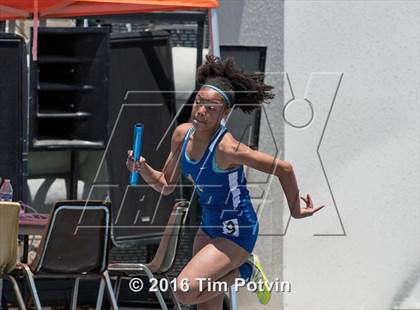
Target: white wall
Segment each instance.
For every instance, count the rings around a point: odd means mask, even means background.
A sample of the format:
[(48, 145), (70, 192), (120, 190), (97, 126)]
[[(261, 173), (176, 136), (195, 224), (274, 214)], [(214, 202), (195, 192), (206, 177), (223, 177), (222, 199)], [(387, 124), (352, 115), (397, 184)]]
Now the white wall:
[[(263, 119), (260, 141), (261, 150), (274, 153), (273, 143), (268, 128), (270, 124), (280, 150), (279, 156), (293, 163), (302, 194), (311, 193), (316, 205), (326, 203), (326, 207), (313, 217), (300, 220), (292, 219), (287, 227), (288, 211), (277, 180), (270, 185), (261, 220), (263, 232), (286, 232), (284, 236), (260, 237), (255, 251), (261, 256), (271, 279), (278, 277), (292, 283), (292, 292), (276, 294), (267, 309), (420, 309), (420, 272), (419, 169), (420, 1), (229, 1), (221, 1), (220, 16), (222, 43), (268, 45), (267, 71), (273, 72), (267, 80), (284, 92), (267, 108), (269, 120)], [(300, 126), (311, 119), (311, 112), (303, 97), (313, 104), (314, 118), (305, 128), (296, 128), (286, 123), (282, 116), (282, 107), (292, 98), (291, 87), (296, 100), (289, 105), (285, 113), (287, 121)], [(245, 291), (239, 294), (240, 309), (259, 309), (254, 297)], [(237, 27), (233, 27), (232, 12), (238, 14)]]

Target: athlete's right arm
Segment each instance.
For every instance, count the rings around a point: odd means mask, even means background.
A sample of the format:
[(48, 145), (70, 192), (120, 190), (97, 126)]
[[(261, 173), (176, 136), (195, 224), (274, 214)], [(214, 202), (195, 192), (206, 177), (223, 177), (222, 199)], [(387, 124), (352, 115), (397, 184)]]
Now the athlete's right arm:
[(162, 171), (157, 171), (147, 164), (145, 159), (142, 156), (139, 161), (135, 162), (132, 156), (132, 151), (129, 151), (126, 165), (129, 171), (138, 171), (146, 183), (150, 185), (155, 190), (162, 193), (164, 195), (168, 195), (174, 191), (180, 175), (180, 167), (179, 165), (182, 143), (187, 131), (191, 127), (191, 123), (185, 123), (178, 126), (174, 132), (171, 141), (171, 150), (167, 158)]

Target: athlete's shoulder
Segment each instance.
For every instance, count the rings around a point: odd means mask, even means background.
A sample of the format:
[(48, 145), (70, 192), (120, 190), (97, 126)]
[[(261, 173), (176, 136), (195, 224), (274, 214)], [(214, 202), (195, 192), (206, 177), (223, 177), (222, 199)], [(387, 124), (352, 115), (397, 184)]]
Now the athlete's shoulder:
[(223, 136), (217, 146), (217, 150), (225, 154), (225, 153), (229, 153), (235, 150), (237, 147), (239, 143), (228, 130)]
[(218, 144), (217, 149), (219, 152), (226, 156), (237, 154), (239, 152), (247, 152), (250, 148), (245, 144), (235, 139), (235, 138), (230, 132), (226, 132)]
[(189, 129), (193, 126), (192, 123), (182, 123), (175, 128), (172, 139), (175, 142), (182, 142)]

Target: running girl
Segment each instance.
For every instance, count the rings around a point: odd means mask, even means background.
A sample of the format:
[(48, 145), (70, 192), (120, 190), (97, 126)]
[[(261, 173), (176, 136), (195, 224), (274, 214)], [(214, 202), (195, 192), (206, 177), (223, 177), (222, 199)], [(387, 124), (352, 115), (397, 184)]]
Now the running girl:
[(251, 254), (257, 240), (259, 224), (247, 188), (243, 165), (277, 176), (285, 194), (292, 218), (301, 218), (310, 216), (325, 206), (315, 207), (309, 194), (301, 199), (306, 203), (306, 208), (301, 208), (299, 197), (299, 190), (292, 165), (285, 161), (273, 158), (271, 155), (252, 149), (236, 140), (221, 123), (235, 107), (249, 113), (274, 96), (271, 91), (272, 87), (263, 83), (263, 75), (249, 75), (235, 67), (232, 59), (221, 60), (212, 56), (207, 56), (206, 61), (197, 71), (197, 80), (201, 86), (196, 95), (191, 114), (191, 122), (179, 125), (174, 131), (171, 142), (171, 150), (162, 171), (157, 171), (147, 164), (145, 158), (134, 161), (130, 150), (126, 165), (130, 171), (138, 171), (146, 182), (157, 191), (165, 195), (174, 191), (181, 172), (194, 182), (202, 210), (202, 221), (195, 238), (192, 258), (177, 277), (179, 284), (187, 279), (190, 288), (187, 292), (176, 290), (177, 297), (183, 304), (198, 304), (198, 309), (223, 309), (223, 292), (207, 290), (202, 287), (197, 279), (205, 279), (233, 284), (236, 278), (241, 277), (249, 281), (257, 281), (262, 280), (264, 289), (257, 291), (257, 297), (262, 304), (268, 303), (270, 296), (266, 277), (256, 256)]

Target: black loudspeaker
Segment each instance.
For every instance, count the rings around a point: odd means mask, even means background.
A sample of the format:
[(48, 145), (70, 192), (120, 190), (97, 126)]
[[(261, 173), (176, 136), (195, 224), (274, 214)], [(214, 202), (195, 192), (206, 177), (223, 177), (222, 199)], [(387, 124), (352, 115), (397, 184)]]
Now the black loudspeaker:
[(139, 186), (129, 186), (129, 173), (126, 167), (127, 150), (132, 149), (133, 145), (133, 125), (138, 122), (144, 124), (144, 130), (142, 148), (142, 155), (154, 169), (161, 170), (170, 151), (170, 143), (174, 127), (175, 101), (174, 90), (172, 56), (168, 33), (162, 32), (147, 32), (143, 33), (111, 34), (110, 97), (108, 129), (109, 133), (109, 141), (100, 170), (96, 179), (93, 193), (100, 193), (107, 184), (113, 206), (113, 239), (116, 244), (129, 240), (143, 240), (147, 243), (159, 242), (176, 197), (176, 193), (166, 196), (162, 196), (151, 188), (140, 177)]
[(12, 179), (11, 181), (14, 191), (14, 201), (22, 200), (26, 201), (24, 184), (26, 183), (27, 173), (27, 129), (26, 125), (27, 93), (27, 78), (26, 49), (24, 41), (22, 37), (12, 34), (0, 33), (0, 148), (1, 152), (0, 159), (0, 177)]
[(41, 27), (38, 31), (38, 61), (31, 61), (31, 87), (32, 103), (31, 120), (32, 138), (31, 145), (33, 149), (104, 149), (107, 141), (108, 84), (109, 74), (109, 28), (63, 28)]

